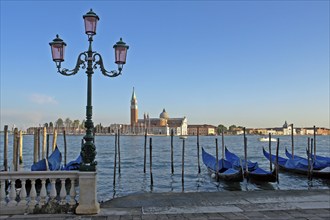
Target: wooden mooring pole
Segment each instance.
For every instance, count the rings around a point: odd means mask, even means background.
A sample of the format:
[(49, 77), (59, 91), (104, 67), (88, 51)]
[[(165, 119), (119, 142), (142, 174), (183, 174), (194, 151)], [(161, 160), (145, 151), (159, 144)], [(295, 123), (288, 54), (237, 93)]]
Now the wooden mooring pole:
[(41, 127), (37, 128), (37, 147), (38, 155), (37, 153), (38, 157), (38, 160), (40, 160), (41, 145), (40, 138), (40, 128)]
[(19, 132), (19, 164), (23, 164), (23, 133), (21, 129)]
[(18, 129), (16, 128), (14, 129), (13, 142), (13, 169), (14, 171), (18, 171)]
[(313, 165), (316, 158), (315, 149), (314, 147), (314, 151), (313, 153), (313, 148), (314, 140), (312, 137), (310, 141), (311, 156), (311, 160), (310, 175), (310, 180), (312, 180), (313, 176), (313, 169), (314, 169)]
[(4, 169), (4, 171), (8, 171), (8, 125), (5, 125), (4, 128), (4, 163), (3, 161), (4, 165), (3, 163)]
[(219, 179), (219, 157), (218, 144), (218, 140), (219, 139), (215, 138), (216, 150), (216, 170), (215, 177), (218, 182)]
[(182, 186), (184, 186), (184, 164), (185, 150), (185, 139), (182, 139)]
[(222, 128), (222, 167), (224, 167), (224, 153), (225, 149), (223, 148), (225, 148), (224, 141), (224, 132)]
[(171, 174), (174, 174), (174, 162), (173, 159), (174, 161), (173, 156), (174, 155), (173, 148), (173, 140), (174, 132), (172, 128), (171, 133)]
[(311, 154), (310, 143), (310, 139), (308, 136), (307, 141), (307, 151), (308, 167), (308, 178), (310, 181), (311, 177), (311, 160), (310, 162), (311, 158)]
[[(243, 130), (244, 134), (244, 155), (245, 165), (243, 169), (245, 172), (248, 172), (248, 168), (247, 155), (247, 142), (246, 133), (246, 129), (244, 126)], [(243, 164), (242, 165), (243, 167)]]
[(146, 173), (146, 150), (147, 146), (146, 148), (147, 144), (147, 129), (145, 129), (144, 144), (144, 173)]
[(49, 154), (49, 146), (50, 148), (49, 139), (49, 134), (47, 134), (47, 145), (46, 158), (48, 158)]
[(114, 162), (114, 172), (113, 181), (113, 185), (115, 188), (116, 178), (116, 173), (117, 159), (117, 133), (115, 133), (115, 147)]
[(199, 138), (199, 127), (197, 127), (197, 154), (198, 168), (198, 173), (202, 172), (201, 171), (200, 164), (200, 153)]
[(225, 147), (224, 142), (224, 133), (223, 128), (221, 133), (222, 137), (222, 159), (226, 158), (224, 156), (224, 145)]
[(118, 132), (118, 137), (117, 135), (118, 141), (118, 172), (120, 175), (121, 171), (121, 158), (120, 154), (121, 156), (120, 151), (120, 131), (119, 128), (117, 132)]
[(64, 163), (65, 167), (67, 163), (67, 145), (66, 136), (66, 132), (65, 128), (63, 128), (63, 132), (64, 144)]
[(314, 143), (313, 141), (314, 147), (314, 162), (316, 159), (316, 128), (314, 124), (313, 128), (314, 134), (313, 133)]
[(293, 131), (293, 124), (291, 124), (291, 135), (292, 149), (292, 159), (294, 159), (294, 144)]
[(47, 155), (46, 156), (47, 152), (45, 151), (47, 151), (46, 147), (47, 143), (47, 131), (46, 127), (43, 127), (43, 137), (42, 152), (42, 159), (45, 159)]
[(38, 149), (38, 145), (37, 134), (38, 136), (37, 128), (34, 128), (34, 155), (33, 160), (34, 164), (38, 162), (38, 151), (37, 153)]
[[(269, 132), (269, 153), (271, 156), (271, 135)], [(270, 161), (269, 159), (270, 163), (270, 171), (272, 171), (272, 162), (271, 158), (272, 158), (270, 155)]]
[(278, 163), (279, 153), (279, 148), (280, 140), (281, 139), (277, 138), (277, 142), (276, 153), (276, 164), (275, 162), (276, 166), (276, 173), (277, 185), (279, 182), (279, 167)]
[(151, 186), (153, 186), (153, 181), (152, 166), (152, 138), (149, 139), (149, 143), (150, 157), (150, 176)]
[(57, 128), (55, 128), (53, 132), (53, 139), (52, 152), (54, 151), (56, 146), (57, 146)]

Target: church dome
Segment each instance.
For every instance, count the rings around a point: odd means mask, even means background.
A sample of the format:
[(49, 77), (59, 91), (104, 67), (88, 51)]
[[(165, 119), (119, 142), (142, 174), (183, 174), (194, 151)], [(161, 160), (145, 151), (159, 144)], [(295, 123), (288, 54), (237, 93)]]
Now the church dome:
[(160, 118), (163, 119), (168, 119), (169, 118), (168, 114), (165, 110), (164, 108), (161, 114), (160, 113)]

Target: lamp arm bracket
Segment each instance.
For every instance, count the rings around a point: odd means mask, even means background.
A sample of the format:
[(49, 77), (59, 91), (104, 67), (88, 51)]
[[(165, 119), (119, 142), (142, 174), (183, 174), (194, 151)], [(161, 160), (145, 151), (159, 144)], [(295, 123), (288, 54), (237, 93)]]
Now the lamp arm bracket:
[[(59, 73), (63, 75), (68, 76), (75, 75), (79, 70), (81, 65), (83, 70), (84, 69), (86, 68), (85, 60), (87, 59), (87, 55), (86, 52), (81, 52), (83, 53), (80, 53), (77, 60), (76, 65), (74, 69), (70, 70), (66, 68), (60, 69), (61, 68), (60, 64), (57, 66), (58, 70)], [(82, 59), (82, 56), (85, 56), (85, 59)]]
[[(122, 68), (121, 70), (121, 68), (117, 69), (120, 71), (113, 70), (111, 71), (107, 71), (104, 67), (102, 56), (98, 53), (94, 53), (93, 58), (93, 59), (95, 62), (94, 66), (92, 67), (95, 69), (97, 69), (97, 65), (99, 66), (100, 70), (101, 71), (103, 75), (110, 77), (116, 77), (120, 75), (121, 75)], [(96, 60), (96, 57), (98, 57), (98, 60)]]

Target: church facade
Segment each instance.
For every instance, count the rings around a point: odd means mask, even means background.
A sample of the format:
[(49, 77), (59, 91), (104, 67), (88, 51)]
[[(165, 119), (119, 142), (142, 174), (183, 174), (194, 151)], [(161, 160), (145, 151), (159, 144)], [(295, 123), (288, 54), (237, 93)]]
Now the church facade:
[(150, 118), (148, 113), (144, 113), (143, 118), (139, 119), (138, 116), (138, 110), (137, 99), (134, 88), (133, 89), (132, 95), (130, 103), (130, 125), (121, 125), (122, 133), (127, 134), (133, 134), (140, 135), (144, 134), (147, 129), (148, 135), (163, 135), (167, 136), (171, 134), (172, 129), (174, 135), (188, 135), (188, 130), (187, 117), (170, 118), (164, 107), (163, 111), (160, 114), (158, 118)]

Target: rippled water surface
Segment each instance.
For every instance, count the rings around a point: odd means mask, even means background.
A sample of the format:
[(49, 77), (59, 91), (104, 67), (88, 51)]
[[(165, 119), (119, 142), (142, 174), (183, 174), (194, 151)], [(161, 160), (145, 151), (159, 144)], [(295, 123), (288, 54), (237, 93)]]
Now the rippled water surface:
[[(120, 136), (121, 173), (116, 175), (116, 186), (113, 185), (114, 171), (114, 150), (115, 140), (114, 136), (96, 136), (95, 143), (97, 151), (98, 173), (98, 199), (104, 201), (113, 198), (135, 193), (148, 192), (193, 192), (204, 191), (245, 190), (267, 190), (290, 189), (329, 188), (330, 184), (329, 180), (315, 179), (310, 183), (305, 176), (281, 172), (279, 176), (279, 184), (276, 183), (258, 184), (244, 182), (236, 183), (215, 182), (210, 176), (200, 158), (201, 173), (198, 175), (197, 148), (197, 140), (196, 136), (189, 136), (185, 141), (184, 178), (184, 185), (182, 185), (182, 146), (183, 140), (174, 136), (174, 175), (171, 174), (171, 141), (170, 137), (164, 137), (152, 136), (148, 137), (147, 150), (147, 166), (146, 173), (143, 172), (144, 164), (144, 136)], [(268, 142), (261, 142), (257, 139), (261, 136), (247, 136), (248, 142), (248, 158), (253, 161), (258, 161), (262, 168), (269, 169), (269, 161), (263, 156), (262, 147), (265, 147), (268, 151)], [(23, 159), (24, 163), (20, 168), (29, 171), (33, 161), (33, 135), (25, 135), (23, 139)], [(79, 155), (82, 136), (66, 136), (68, 149), (67, 161), (73, 160)], [(225, 145), (233, 152), (240, 156), (244, 157), (243, 144), (243, 136), (225, 136)], [(221, 157), (221, 137), (206, 137), (200, 136), (200, 147), (204, 147), (211, 154), (215, 155), (215, 139), (218, 138), (219, 146), (219, 157)], [(330, 157), (330, 136), (317, 136), (317, 154)], [(307, 136), (294, 136), (295, 155), (306, 156)], [(291, 136), (279, 136), (280, 140), (280, 156), (285, 157), (285, 146), (291, 151)], [(153, 153), (152, 161), (153, 187), (150, 183), (149, 154), (149, 138), (152, 137), (152, 145)], [(58, 146), (64, 158), (63, 136), (58, 135)], [(9, 149), (8, 156), (10, 162), (12, 159), (12, 135), (9, 135)], [(2, 166), (3, 163), (3, 133), (1, 137), (0, 162)], [(275, 153), (276, 142), (272, 142), (272, 153)]]

